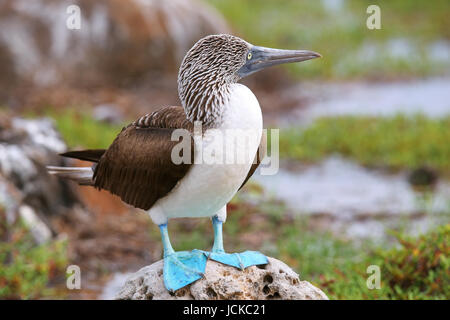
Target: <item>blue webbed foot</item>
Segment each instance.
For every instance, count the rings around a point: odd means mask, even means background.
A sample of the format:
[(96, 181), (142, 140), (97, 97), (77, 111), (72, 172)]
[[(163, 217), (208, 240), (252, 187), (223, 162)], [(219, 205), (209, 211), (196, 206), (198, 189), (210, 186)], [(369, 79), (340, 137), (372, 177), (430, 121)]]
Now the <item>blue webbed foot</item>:
[(266, 256), (259, 252), (255, 251), (247, 251), (240, 253), (226, 253), (222, 251), (217, 252), (214, 251), (208, 254), (209, 258), (215, 261), (238, 268), (242, 269), (242, 270), (250, 266), (257, 265), (267, 264), (268, 260)]
[(207, 258), (201, 251), (197, 250), (191, 251), (182, 251), (170, 253), (164, 257), (164, 266), (163, 273), (165, 286), (170, 291), (175, 291), (203, 277), (206, 266)]
[(243, 270), (244, 269), (250, 266), (257, 265), (267, 264), (268, 260), (266, 256), (259, 252), (255, 251), (247, 251), (240, 253), (226, 253), (224, 250), (223, 244), (222, 227), (223, 223), (217, 216), (213, 216), (212, 220), (214, 231), (214, 244), (211, 252), (205, 252), (206, 255), (211, 259), (221, 263), (239, 268)]

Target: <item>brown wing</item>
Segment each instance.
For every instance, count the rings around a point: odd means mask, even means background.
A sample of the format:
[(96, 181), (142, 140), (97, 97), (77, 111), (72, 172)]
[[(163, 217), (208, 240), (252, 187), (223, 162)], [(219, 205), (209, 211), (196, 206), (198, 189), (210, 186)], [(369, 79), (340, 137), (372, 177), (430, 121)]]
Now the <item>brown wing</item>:
[(267, 141), (266, 135), (262, 134), (261, 141), (256, 155), (252, 165), (245, 180), (239, 189), (240, 190), (247, 182), (254, 173), (260, 164), (262, 160), (266, 155), (267, 151), (267, 145), (266, 141)]
[[(118, 196), (125, 202), (136, 207), (146, 210), (150, 209), (157, 200), (168, 194), (181, 178), (183, 178), (192, 164), (175, 164), (171, 158), (172, 148), (180, 141), (171, 141), (172, 132), (176, 129), (181, 128), (192, 131), (192, 125), (186, 118), (183, 108), (179, 107), (168, 107), (145, 116), (123, 129), (100, 159), (94, 173), (94, 186), (100, 189), (105, 189)], [(191, 156), (193, 153), (193, 144), (191, 138)]]

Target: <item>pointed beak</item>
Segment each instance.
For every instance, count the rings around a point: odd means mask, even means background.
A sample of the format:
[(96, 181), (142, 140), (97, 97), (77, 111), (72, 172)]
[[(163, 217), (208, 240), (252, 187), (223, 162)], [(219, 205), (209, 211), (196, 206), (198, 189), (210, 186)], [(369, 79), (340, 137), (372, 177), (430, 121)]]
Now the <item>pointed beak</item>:
[(288, 63), (300, 62), (321, 57), (323, 57), (318, 53), (313, 51), (305, 50), (287, 50), (267, 48), (265, 47), (253, 46), (250, 50), (245, 65), (238, 70), (238, 75), (242, 78), (268, 67), (281, 64)]

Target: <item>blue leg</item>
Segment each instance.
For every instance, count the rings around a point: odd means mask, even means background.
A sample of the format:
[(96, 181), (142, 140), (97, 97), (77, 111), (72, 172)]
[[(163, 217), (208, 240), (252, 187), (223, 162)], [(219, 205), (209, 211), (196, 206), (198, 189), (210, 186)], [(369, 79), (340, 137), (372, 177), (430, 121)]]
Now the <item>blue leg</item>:
[(203, 253), (197, 249), (190, 252), (186, 251), (175, 252), (172, 248), (168, 234), (167, 224), (159, 225), (161, 233), (164, 250), (164, 270), (163, 268), (164, 283), (167, 289), (172, 292), (177, 290), (203, 277), (206, 266), (207, 259)]
[(227, 265), (230, 265), (243, 270), (247, 267), (255, 265), (267, 264), (268, 262), (267, 257), (260, 253), (255, 251), (247, 251), (240, 253), (225, 253), (223, 245), (222, 225), (223, 223), (215, 215), (212, 219), (214, 232), (214, 244), (212, 250), (213, 251), (209, 254), (209, 258)]

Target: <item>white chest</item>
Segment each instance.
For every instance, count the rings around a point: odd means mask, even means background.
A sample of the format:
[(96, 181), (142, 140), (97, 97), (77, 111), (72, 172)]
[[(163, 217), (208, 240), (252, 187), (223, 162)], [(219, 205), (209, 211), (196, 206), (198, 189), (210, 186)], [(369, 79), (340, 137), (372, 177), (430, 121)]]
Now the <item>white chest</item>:
[(201, 139), (196, 139), (195, 163), (187, 174), (167, 196), (159, 200), (150, 211), (155, 210), (160, 215), (162, 214), (169, 218), (178, 217), (199, 217), (212, 216), (230, 201), (245, 179), (252, 164), (260, 143), (262, 132), (262, 116), (259, 104), (255, 96), (246, 86), (239, 84), (233, 84), (228, 102), (224, 107), (223, 120), (220, 128), (207, 130)]

